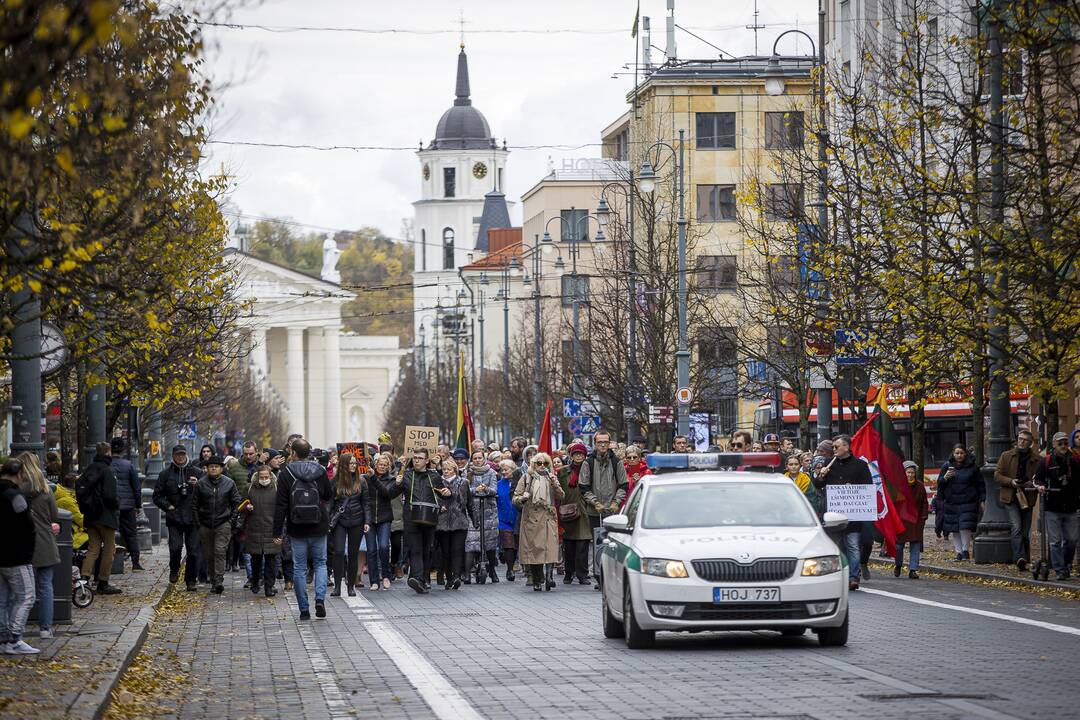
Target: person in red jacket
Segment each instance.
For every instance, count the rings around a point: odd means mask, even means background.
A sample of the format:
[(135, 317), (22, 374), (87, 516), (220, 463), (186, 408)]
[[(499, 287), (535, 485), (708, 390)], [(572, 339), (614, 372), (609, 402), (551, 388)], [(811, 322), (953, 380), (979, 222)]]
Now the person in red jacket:
[(624, 460), (624, 465), (628, 482), (628, 487), (624, 501), (629, 498), (637, 482), (643, 477), (652, 473), (648, 467), (642, 455), (642, 451), (635, 445), (629, 445), (625, 451)]
[(895, 577), (900, 577), (902, 570), (905, 543), (910, 545), (909, 568), (908, 579), (918, 579), (918, 572), (923, 541), (923, 534), (929, 511), (926, 492), (924, 484), (918, 476), (918, 469), (916, 463), (909, 461), (905, 461), (904, 466), (907, 477), (907, 481), (912, 490), (912, 496), (918, 516), (917, 522), (905, 528), (904, 532), (896, 538), (896, 557), (893, 573)]

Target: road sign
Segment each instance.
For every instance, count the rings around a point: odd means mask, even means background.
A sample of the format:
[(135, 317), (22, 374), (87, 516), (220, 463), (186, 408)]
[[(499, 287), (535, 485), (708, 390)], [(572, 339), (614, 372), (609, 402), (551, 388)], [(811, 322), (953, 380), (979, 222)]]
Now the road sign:
[(672, 424), (674, 421), (674, 409), (670, 406), (657, 406), (651, 405), (648, 407), (649, 415), (649, 420), (650, 424)]
[(591, 416), (582, 416), (574, 417), (569, 419), (568, 428), (573, 435), (588, 435), (593, 434), (600, 429), (601, 417), (593, 415)]
[(690, 405), (693, 399), (693, 393), (690, 387), (681, 387), (677, 390), (676, 397), (679, 404), (683, 406)]
[(194, 420), (183, 421), (180, 426), (177, 435), (178, 440), (194, 440), (197, 438), (196, 425)]
[(563, 417), (570, 418), (581, 415), (581, 408), (582, 400), (571, 398), (564, 398), (562, 401), (563, 413)]

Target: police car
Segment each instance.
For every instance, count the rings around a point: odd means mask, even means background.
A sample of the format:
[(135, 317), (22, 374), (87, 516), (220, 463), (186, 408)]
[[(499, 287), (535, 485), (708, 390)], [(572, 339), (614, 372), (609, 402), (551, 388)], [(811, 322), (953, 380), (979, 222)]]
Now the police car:
[(846, 645), (849, 629), (846, 560), (826, 531), (841, 531), (848, 521), (837, 513), (825, 513), (823, 523), (792, 480), (772, 471), (780, 466), (779, 453), (653, 454), (646, 459), (655, 474), (637, 483), (621, 514), (605, 517), (599, 538), (603, 633), (608, 638), (623, 637), (629, 648), (651, 648), (657, 631), (771, 630), (794, 636), (813, 630), (822, 646)]

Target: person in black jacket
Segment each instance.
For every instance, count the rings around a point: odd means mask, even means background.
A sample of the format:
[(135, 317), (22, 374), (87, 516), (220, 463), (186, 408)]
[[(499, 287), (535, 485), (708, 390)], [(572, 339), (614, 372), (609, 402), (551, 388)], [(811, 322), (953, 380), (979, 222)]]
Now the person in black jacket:
[(332, 505), (330, 518), (333, 547), (334, 585), (331, 597), (340, 597), (343, 575), (347, 578), (347, 594), (351, 597), (356, 595), (355, 587), (359, 566), (360, 546), (365, 534), (369, 531), (370, 501), (370, 491), (366, 478), (359, 472), (359, 460), (351, 453), (342, 453), (339, 458), (335, 478), (335, 498)]
[(429, 466), (429, 452), (425, 449), (417, 449), (412, 452), (411, 465), (406, 471), (400, 481), (396, 481), (391, 494), (403, 496), (403, 524), (410, 556), (410, 574), (407, 585), (419, 594), (430, 593), (430, 578), (432, 555), (432, 547), (438, 514), (445, 506), (444, 497), (450, 495), (450, 490), (445, 488), (441, 475)]
[[(852, 455), (849, 436), (842, 435), (835, 438), (832, 443), (833, 453), (833, 460), (819, 470), (813, 482), (816, 487), (824, 488), (830, 485), (872, 485), (873, 482), (869, 467), (865, 461)], [(849, 521), (844, 533), (844, 550), (848, 560), (849, 580), (849, 589), (858, 590), (860, 583), (861, 556), (860, 543), (863, 521)]]
[(938, 477), (937, 494), (942, 498), (943, 510), (943, 531), (951, 534), (957, 560), (969, 560), (972, 547), (973, 533), (977, 526), (980, 513), (984, 507), (986, 490), (980, 469), (963, 444), (955, 444), (951, 460), (942, 466)]
[(1059, 580), (1069, 580), (1075, 551), (1080, 535), (1080, 516), (1076, 515), (1080, 507), (1080, 456), (1069, 447), (1068, 434), (1059, 431), (1052, 438), (1052, 449), (1038, 466), (1034, 478), (1034, 483), (1041, 495), (1045, 514), (1046, 532), (1045, 542), (1049, 545), (1052, 565)]
[(97, 565), (97, 595), (119, 594), (121, 590), (109, 584), (115, 552), (115, 534), (118, 527), (116, 480), (111, 464), (111, 448), (109, 443), (97, 443), (95, 456), (78, 481), (77, 488), (84, 488), (81, 496), (77, 493), (88, 538), (88, 550), (82, 566), (82, 576), (88, 580)]
[(367, 476), (368, 491), (371, 511), (368, 517), (369, 529), (367, 535), (368, 576), (371, 590), (389, 589), (394, 575), (391, 565), (391, 528), (394, 516), (393, 509), (393, 491), (397, 477), (393, 474), (394, 460), (390, 452), (382, 452), (374, 458), (373, 470)]
[(312, 447), (305, 439), (297, 438), (291, 444), (289, 464), (283, 467), (278, 476), (278, 490), (274, 522), (274, 542), (280, 544), (286, 529), (291, 543), (293, 559), (293, 586), (302, 620), (310, 619), (309, 600), (307, 593), (308, 563), (309, 557), (313, 561), (316, 617), (326, 617), (325, 598), (327, 583), (327, 549), (328, 517), (325, 506), (334, 498), (334, 491), (324, 467), (310, 457)]
[(200, 544), (210, 562), (210, 572), (214, 593), (222, 594), (224, 590), (224, 578), (226, 554), (231, 536), (231, 519), (242, 500), (234, 481), (223, 473), (224, 463), (221, 457), (214, 455), (205, 464), (206, 475), (200, 477), (194, 487), (195, 510), (200, 528)]
[(29, 504), (19, 489), (20, 476), (23, 471), (22, 463), (11, 458), (0, 467), (0, 584), (3, 588), (4, 603), (0, 607), (0, 654), (35, 654), (40, 651), (26, 643), (21, 637), (36, 597), (34, 573), (32, 563), (35, 546), (35, 531)]
[(195, 591), (200, 556), (198, 526), (194, 506), (194, 486), (202, 472), (197, 466), (189, 464), (185, 445), (175, 445), (172, 450), (172, 462), (159, 473), (153, 493), (153, 503), (164, 512), (167, 529), (170, 557), (170, 583), (177, 583), (184, 547), (187, 553), (187, 563), (185, 567), (185, 580), (188, 591)]
[(137, 530), (137, 520), (141, 511), (142, 501), (141, 491), (142, 487), (138, 473), (131, 461), (122, 456), (126, 449), (125, 439), (121, 438), (114, 438), (110, 441), (111, 449), (111, 463), (117, 484), (118, 518), (119, 530), (132, 563), (132, 571), (142, 571)]

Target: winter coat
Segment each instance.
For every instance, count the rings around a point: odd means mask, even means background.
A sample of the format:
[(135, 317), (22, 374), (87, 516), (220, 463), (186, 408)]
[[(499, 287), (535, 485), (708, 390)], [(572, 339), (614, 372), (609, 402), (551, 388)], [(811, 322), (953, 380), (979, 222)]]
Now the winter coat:
[(412, 509), (411, 505), (413, 502), (434, 503), (441, 507), (446, 505), (444, 498), (433, 491), (444, 488), (443, 478), (433, 470), (429, 469), (418, 474), (410, 467), (405, 471), (402, 483), (395, 486), (392, 492), (395, 496), (401, 495), (403, 503), (403, 526), (406, 531), (411, 525)]
[(1080, 509), (1080, 455), (1071, 449), (1064, 458), (1052, 450), (1040, 464), (1035, 476), (1034, 481), (1037, 486), (1047, 486), (1048, 490), (1044, 496), (1044, 509), (1050, 512), (1073, 513)]
[(591, 540), (592, 534), (588, 517), (586, 513), (586, 504), (582, 495), (580, 485), (576, 484), (571, 488), (570, 483), (574, 470), (572, 463), (560, 469), (558, 477), (563, 494), (558, 507), (577, 505), (579, 509), (579, 513), (577, 519), (569, 521), (562, 520), (563, 540)]
[(391, 525), (391, 532), (403, 532), (404, 528), (404, 505), (401, 496), (391, 497), (391, 505), (393, 513), (393, 519)]
[[(522, 564), (536, 564), (557, 563), (559, 554), (558, 522), (556, 511), (556, 503), (564, 498), (562, 487), (556, 482), (555, 487), (547, 491), (543, 486), (551, 483), (547, 477), (528, 472), (522, 475), (514, 489), (513, 502), (521, 508), (521, 518), (519, 536), (519, 559)], [(538, 500), (549, 493), (552, 499), (550, 503)], [(621, 463), (615, 462), (620, 468)]]
[(931, 508), (935, 515), (935, 534), (939, 538), (946, 534), (943, 529), (944, 519), (944, 513), (942, 499), (940, 494), (936, 494), (930, 504)]
[(513, 481), (509, 478), (504, 478), (500, 476), (498, 480), (497, 487), (498, 527), (499, 531), (517, 532), (518, 514), (518, 508), (512, 503)]
[[(811, 481), (815, 487), (820, 488), (827, 497), (827, 490), (823, 489), (830, 485), (851, 485), (873, 484), (873, 480), (867, 463), (860, 458), (850, 455), (842, 459), (836, 458), (829, 467), (829, 472), (823, 475), (819, 475)], [(849, 521), (845, 533), (862, 532), (864, 521)]]
[[(471, 464), (466, 471), (470, 473), (469, 486), (473, 522), (466, 537), (466, 552), (484, 552), (497, 550), (498, 545), (499, 518), (498, 499), (498, 475), (486, 465), (482, 473), (475, 473)], [(485, 491), (479, 492), (475, 489), (481, 484), (486, 487)]]
[(368, 522), (373, 525), (394, 521), (394, 509), (393, 504), (394, 500), (392, 492), (397, 476), (391, 474), (377, 475), (373, 471), (365, 476), (368, 487), (368, 493), (370, 498), (371, 512)]
[(233, 514), (242, 501), (242, 497), (238, 491), (234, 482), (229, 476), (223, 473), (216, 480), (207, 474), (200, 478), (194, 488), (196, 516), (201, 527), (214, 528), (231, 520)]
[(228, 466), (224, 473), (232, 478), (238, 490), (242, 496), (246, 496), (248, 488), (251, 483), (251, 476), (258, 467), (257, 462), (250, 465), (245, 465), (242, 460), (237, 459)]
[(609, 450), (604, 457), (599, 457), (594, 453), (589, 455), (583, 464), (579, 479), (579, 485), (586, 504), (586, 513), (595, 517), (599, 514), (593, 505), (598, 502), (605, 506), (605, 512), (611, 503), (621, 506), (627, 496), (628, 481), (623, 463)]
[(29, 504), (17, 485), (6, 478), (0, 477), (0, 568), (9, 568), (32, 564), (36, 535)]
[[(328, 520), (327, 507), (334, 497), (334, 490), (323, 467), (317, 462), (311, 459), (292, 461), (282, 468), (278, 475), (278, 490), (275, 509), (274, 524), (275, 537), (281, 537), (285, 529), (290, 537), (310, 538), (328, 535)], [(321, 510), (319, 522), (311, 525), (293, 525), (290, 516), (293, 488), (296, 481), (315, 483), (320, 500)]]
[(32, 562), (33, 568), (42, 568), (54, 566), (60, 562), (58, 549), (51, 525), (59, 522), (58, 507), (52, 492), (34, 492), (28, 482), (23, 482), (20, 489), (28, 501), (35, 531), (35, 541)]
[(909, 485), (912, 490), (912, 498), (918, 515), (916, 523), (907, 527), (897, 538), (897, 542), (909, 543), (914, 542), (923, 542), (925, 526), (929, 513), (929, 507), (924, 483), (917, 478), (914, 484)]
[(985, 500), (985, 487), (980, 468), (968, 458), (964, 465), (955, 467), (956, 475), (950, 480), (945, 480), (945, 473), (949, 467), (953, 466), (951, 462), (943, 464), (938, 479), (938, 494), (942, 499), (944, 519), (942, 525), (943, 532), (957, 532), (961, 530), (974, 530), (978, 524), (979, 504)]
[(273, 542), (274, 536), (273, 527), (277, 493), (277, 481), (272, 479), (270, 484), (266, 487), (261, 487), (256, 481), (250, 484), (246, 496), (253, 508), (247, 515), (245, 523), (245, 537), (244, 546), (245, 552), (252, 554), (273, 555), (281, 554), (281, 546)]
[(117, 485), (115, 476), (108, 456), (96, 455), (94, 459), (87, 467), (81, 480), (90, 483), (99, 484), (102, 502), (102, 511), (96, 516), (87, 516), (84, 509), (84, 521), (88, 526), (101, 525), (116, 530), (119, 524), (118, 519)]
[(459, 474), (449, 478), (442, 478), (444, 486), (450, 488), (451, 494), (443, 499), (447, 510), (439, 514), (436, 527), (437, 531), (467, 530), (471, 526), (470, 517), (470, 507), (469, 484), (466, 478)]
[(135, 468), (131, 462), (125, 458), (119, 457), (111, 457), (111, 464), (116, 481), (119, 510), (126, 510), (141, 508), (142, 503), (141, 494), (141, 482)]
[[(195, 525), (197, 521), (195, 513), (194, 498), (194, 489), (186, 482), (189, 477), (200, 477), (203, 473), (194, 463), (181, 467), (171, 463), (159, 473), (153, 495), (153, 502), (164, 513), (167, 526), (186, 526)], [(170, 505), (174, 510), (169, 510)]]
[(54, 496), (59, 509), (63, 509), (72, 514), (72, 534), (73, 548), (77, 550), (88, 542), (88, 536), (84, 528), (84, 521), (82, 513), (78, 506), (74, 491), (62, 485), (57, 485)]
[[(1015, 501), (1016, 489), (1012, 484), (1012, 480), (1018, 478), (1030, 484), (1040, 464), (1044, 459), (1042, 455), (1033, 449), (1029, 449), (1025, 466), (1020, 469), (1020, 456), (1019, 449), (1015, 447), (1002, 453), (996, 465), (995, 472), (995, 479), (1000, 487), (999, 492), (999, 502), (1003, 505), (1008, 505)], [(1036, 490), (1025, 490), (1025, 496), (1028, 502), (1028, 507), (1034, 507), (1036, 500)]]
[(344, 528), (356, 527), (368, 524), (370, 496), (370, 490), (367, 482), (362, 482), (360, 491), (352, 495), (336, 495), (332, 503), (330, 513), (331, 518), (338, 517), (337, 524)]

